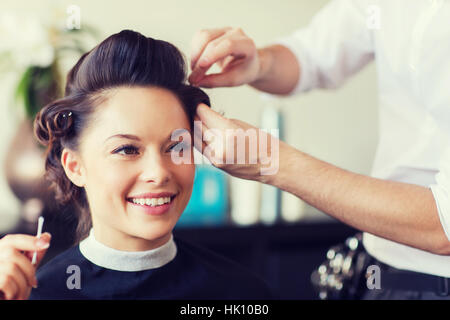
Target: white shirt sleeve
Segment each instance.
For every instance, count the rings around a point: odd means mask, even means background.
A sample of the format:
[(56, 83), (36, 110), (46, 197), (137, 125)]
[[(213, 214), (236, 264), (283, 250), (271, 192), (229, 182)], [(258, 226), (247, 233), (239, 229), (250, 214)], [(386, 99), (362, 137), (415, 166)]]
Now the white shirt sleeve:
[(441, 224), (447, 237), (450, 242), (450, 146), (444, 153), (440, 161), (439, 170), (435, 177), (436, 184), (431, 185), (429, 186), (434, 196)]
[(301, 67), (301, 75), (296, 87), (290, 94), (309, 91), (314, 88), (335, 88), (341, 85), (350, 76), (358, 71), (374, 58), (373, 30), (370, 26), (371, 11), (374, 7), (364, 0), (333, 0), (314, 16), (311, 22), (306, 28), (298, 30), (291, 35), (277, 40), (275, 44), (280, 44), (290, 49), (298, 59)]

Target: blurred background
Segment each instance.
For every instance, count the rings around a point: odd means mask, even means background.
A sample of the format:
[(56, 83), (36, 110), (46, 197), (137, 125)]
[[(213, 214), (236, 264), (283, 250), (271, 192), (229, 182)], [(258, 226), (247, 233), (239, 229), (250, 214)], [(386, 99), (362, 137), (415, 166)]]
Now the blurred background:
[[(43, 173), (43, 151), (33, 140), (30, 129), (30, 120), (45, 101), (59, 92), (66, 74), (82, 53), (90, 49), (106, 37), (123, 29), (133, 29), (148, 36), (173, 43), (189, 58), (190, 42), (195, 32), (202, 29), (230, 26), (240, 27), (260, 47), (269, 44), (301, 27), (306, 26), (316, 12), (328, 2), (327, 0), (235, 0), (221, 1), (195, 0), (188, 1), (174, 0), (83, 1), (45, 0), (33, 1), (0, 1), (0, 136), (2, 143), (0, 147), (0, 234), (15, 232), (35, 233), (38, 215), (47, 215), (44, 228), (54, 235), (52, 243), (54, 251), (48, 255), (48, 259), (73, 243), (72, 234), (74, 225), (73, 208), (56, 209), (41, 178)], [(197, 167), (194, 191), (191, 201), (176, 228), (176, 234), (217, 251), (253, 269), (286, 299), (316, 298), (309, 282), (309, 274), (323, 259), (328, 246), (344, 239), (356, 231), (337, 222), (285, 192), (253, 182), (233, 178), (206, 164)], [(372, 63), (337, 90), (317, 91), (293, 97), (277, 97), (264, 95), (249, 87), (207, 89), (214, 109), (224, 111), (227, 117), (240, 119), (258, 127), (278, 128), (284, 141), (311, 155), (353, 172), (369, 175), (377, 141), (377, 106), (375, 69)]]

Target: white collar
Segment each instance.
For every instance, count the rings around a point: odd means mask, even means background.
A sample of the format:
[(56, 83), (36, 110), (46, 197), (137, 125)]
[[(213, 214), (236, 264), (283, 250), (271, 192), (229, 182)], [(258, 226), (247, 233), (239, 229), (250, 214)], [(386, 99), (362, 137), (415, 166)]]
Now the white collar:
[(172, 234), (169, 241), (165, 244), (158, 248), (146, 251), (141, 251), (133, 252), (116, 250), (105, 245), (96, 240), (94, 236), (93, 230), (92, 228), (89, 235), (87, 238), (80, 242), (79, 247), (83, 256), (91, 262), (101, 267), (119, 271), (126, 271), (133, 272), (158, 268), (163, 266), (171, 261), (176, 257), (177, 249)]

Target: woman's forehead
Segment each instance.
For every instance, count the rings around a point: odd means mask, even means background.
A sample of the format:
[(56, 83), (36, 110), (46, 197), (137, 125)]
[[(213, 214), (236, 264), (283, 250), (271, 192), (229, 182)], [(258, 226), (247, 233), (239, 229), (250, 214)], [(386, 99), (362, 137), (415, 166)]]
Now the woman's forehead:
[(180, 102), (174, 93), (166, 89), (155, 87), (120, 87), (108, 90), (107, 98), (103, 105), (108, 108), (127, 113), (138, 110), (152, 112), (152, 111), (165, 112), (171, 112), (175, 109), (180, 109), (176, 111), (184, 112), (184, 111)]
[(181, 104), (175, 95), (167, 90), (158, 88), (138, 87), (125, 87), (119, 88), (108, 94), (108, 98), (99, 106), (94, 117), (95, 127), (102, 130), (104, 134), (130, 134), (141, 135), (166, 136), (168, 132), (183, 128), (188, 129), (190, 126), (188, 118)]

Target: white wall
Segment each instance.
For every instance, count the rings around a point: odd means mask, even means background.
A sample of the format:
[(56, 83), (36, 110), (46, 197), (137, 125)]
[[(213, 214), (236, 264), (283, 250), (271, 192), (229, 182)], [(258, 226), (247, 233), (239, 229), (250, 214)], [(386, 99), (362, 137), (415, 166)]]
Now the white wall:
[[(137, 30), (146, 35), (171, 42), (176, 45), (188, 56), (191, 37), (198, 29), (228, 26), (240, 26), (260, 47), (308, 23), (314, 13), (328, 1), (322, 0), (229, 0), (225, 1), (205, 0), (197, 0), (183, 1), (179, 0), (151, 1), (138, 0), (116, 1), (97, 0), (63, 1), (52, 1), (48, 0), (34, 1), (17, 0), (0, 2), (0, 11), (9, 10), (34, 13), (45, 17), (53, 13), (57, 7), (62, 18), (68, 5), (75, 4), (81, 8), (81, 24), (87, 23), (97, 28), (105, 36), (125, 28)], [(377, 138), (377, 120), (375, 70), (372, 64), (357, 75), (338, 90), (325, 92), (317, 91), (300, 96), (283, 99), (286, 129), (286, 141), (305, 152), (346, 169), (365, 174), (369, 173), (374, 155)], [(224, 110), (227, 116), (240, 119), (258, 126), (261, 104), (258, 92), (248, 87), (207, 90), (210, 95), (214, 108)], [(10, 121), (1, 116), (0, 123), (2, 141), (8, 138), (12, 129)], [(14, 201), (8, 192), (1, 192), (1, 203), (14, 207)], [(11, 91), (0, 89), (1, 108), (5, 108), (6, 97)]]

